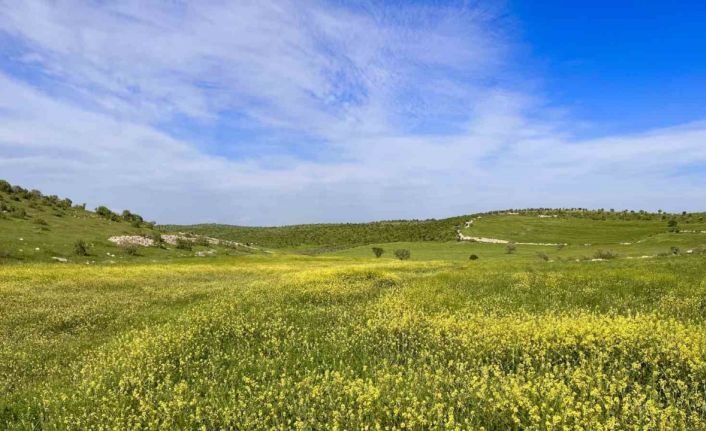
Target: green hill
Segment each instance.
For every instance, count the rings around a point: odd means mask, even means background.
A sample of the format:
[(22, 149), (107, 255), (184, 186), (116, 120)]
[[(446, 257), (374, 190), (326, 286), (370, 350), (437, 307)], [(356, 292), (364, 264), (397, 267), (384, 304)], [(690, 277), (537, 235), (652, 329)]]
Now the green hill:
[[(73, 262), (88, 263), (107, 261), (181, 258), (217, 251), (224, 253), (244, 252), (247, 248), (218, 247), (204, 243), (202, 239), (196, 238), (181, 249), (164, 245), (148, 247), (120, 246), (108, 239), (115, 236), (141, 236), (147, 238), (155, 238), (161, 233), (154, 229), (154, 223), (146, 222), (142, 217), (127, 210), (118, 215), (102, 205), (94, 211), (85, 210), (85, 205), (75, 205), (71, 200), (51, 195), (47, 196), (36, 190), (29, 190), (0, 180), (0, 264), (33, 261)], [(85, 253), (75, 248), (78, 242), (84, 244)]]
[[(625, 256), (654, 255), (667, 252), (674, 247), (685, 250), (706, 246), (706, 222), (704, 213), (671, 214), (625, 211), (574, 209), (546, 209), (505, 210), (442, 219), (381, 221), (369, 223), (315, 224), (274, 227), (247, 227), (218, 224), (178, 225), (157, 226), (126, 210), (118, 214), (105, 207), (90, 211), (68, 199), (44, 195), (36, 190), (28, 190), (0, 180), (0, 263), (31, 261), (60, 261), (89, 262), (148, 259), (153, 260), (256, 252), (253, 248), (212, 243), (210, 238), (305, 254), (331, 254), (348, 257), (370, 257), (370, 246), (380, 246), (389, 252), (385, 256), (390, 257), (395, 248), (411, 249), (413, 259), (436, 259), (449, 260), (466, 259), (471, 254), (502, 259), (535, 258), (538, 252), (554, 258), (587, 258), (602, 250), (610, 250)], [(147, 247), (124, 247), (108, 240), (115, 236), (138, 236), (148, 238), (159, 238), (163, 235), (177, 235), (181, 232), (190, 232), (188, 247), (178, 247), (173, 243)], [(484, 243), (480, 241), (457, 241), (457, 231), (468, 238), (487, 238), (518, 243), (519, 251), (507, 257), (504, 245)], [(80, 240), (87, 245), (87, 254), (77, 253), (76, 244)], [(546, 243), (567, 244), (561, 251)], [(544, 247), (535, 246), (531, 243), (541, 243)]]
[[(486, 237), (518, 242), (584, 244), (596, 245), (643, 241), (655, 235), (667, 233), (669, 220), (674, 220), (681, 231), (706, 230), (705, 213), (670, 214), (627, 211), (613, 211), (578, 209), (527, 209), (498, 211), (436, 220), (384, 221), (368, 223), (322, 224), (299, 225), (276, 227), (247, 227), (217, 224), (179, 225), (167, 225), (159, 227), (166, 231), (187, 231), (202, 235), (257, 244), (264, 247), (294, 249), (315, 253), (327, 252), (365, 245), (404, 242), (445, 242), (457, 240), (457, 230), (468, 236)], [(473, 224), (468, 228), (465, 223), (472, 220)]]
[(186, 231), (214, 237), (256, 244), (260, 246), (275, 248), (310, 248), (315, 249), (340, 248), (379, 242), (410, 241), (446, 241), (455, 239), (455, 230), (468, 216), (462, 216), (438, 220), (411, 220), (383, 221), (368, 223), (318, 224), (296, 225), (277, 227), (248, 227), (218, 224), (176, 225), (160, 226), (167, 231)]

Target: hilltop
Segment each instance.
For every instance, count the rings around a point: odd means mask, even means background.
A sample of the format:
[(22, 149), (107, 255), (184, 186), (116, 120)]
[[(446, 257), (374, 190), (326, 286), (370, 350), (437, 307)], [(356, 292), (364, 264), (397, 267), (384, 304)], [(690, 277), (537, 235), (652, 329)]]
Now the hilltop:
[(234, 254), (251, 251), (249, 248), (226, 242), (215, 244), (215, 240), (197, 236), (181, 236), (177, 234), (163, 235), (155, 229), (155, 223), (146, 221), (139, 215), (127, 210), (117, 213), (104, 206), (100, 206), (93, 211), (86, 209), (85, 204), (75, 205), (71, 199), (50, 195), (44, 195), (41, 191), (28, 189), (0, 180), (0, 263), (40, 261), (93, 263), (102, 261), (113, 262), (121, 260), (168, 259), (211, 254)]
[[(259, 253), (269, 249), (284, 253), (369, 258), (373, 247), (383, 248), (383, 258), (392, 258), (394, 249), (410, 250), (412, 259), (465, 260), (472, 254), (485, 258), (512, 259), (534, 259), (539, 255), (548, 260), (565, 259), (592, 260), (608, 252), (610, 256), (639, 257), (699, 252), (706, 246), (706, 213), (689, 213), (671, 214), (663, 212), (596, 210), (581, 208), (553, 209), (549, 208), (513, 209), (428, 220), (396, 220), (365, 223), (314, 224), (273, 227), (246, 227), (221, 224), (157, 225), (128, 210), (117, 213), (102, 205), (93, 211), (66, 199), (0, 181), (0, 262), (44, 261), (92, 263), (147, 259), (151, 260)], [(508, 253), (508, 243), (515, 243), (515, 249)], [(85, 254), (78, 248), (78, 243), (85, 245)]]

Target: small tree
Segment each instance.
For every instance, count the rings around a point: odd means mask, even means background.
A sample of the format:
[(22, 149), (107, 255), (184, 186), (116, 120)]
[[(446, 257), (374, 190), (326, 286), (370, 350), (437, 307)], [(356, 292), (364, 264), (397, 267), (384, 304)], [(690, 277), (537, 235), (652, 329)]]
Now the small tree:
[(125, 244), (121, 246), (122, 251), (126, 254), (130, 256), (137, 256), (139, 255), (138, 250), (138, 246), (134, 244)]
[(157, 247), (162, 248), (164, 247), (164, 240), (162, 237), (161, 233), (157, 232), (152, 232), (150, 236), (150, 240), (151, 238), (153, 242), (153, 245)]
[(505, 248), (506, 248), (506, 253), (508, 254), (514, 254), (517, 248), (515, 243), (513, 242), (511, 242), (507, 244)]
[(89, 254), (89, 246), (84, 240), (80, 239), (75, 242), (73, 247), (74, 253), (75, 254), (81, 256), (88, 256)]
[(607, 260), (614, 259), (618, 258), (618, 254), (611, 250), (604, 250), (600, 249), (595, 252), (593, 257), (596, 259), (600, 259)]
[(376, 258), (380, 258), (383, 255), (384, 251), (382, 248), (378, 247), (373, 247), (372, 250)]
[(182, 238), (177, 238), (175, 247), (178, 249), (183, 250), (192, 250), (192, 242), (189, 240)]
[(668, 232), (678, 233), (679, 231), (678, 223), (676, 219), (670, 219), (667, 224), (668, 228)]
[(396, 257), (400, 260), (408, 260), (411, 256), (411, 252), (407, 249), (396, 249), (394, 253)]
[(469, 256), (469, 260), (475, 261), (473, 260), (478, 260), (479, 258), (476, 254), (472, 254)]

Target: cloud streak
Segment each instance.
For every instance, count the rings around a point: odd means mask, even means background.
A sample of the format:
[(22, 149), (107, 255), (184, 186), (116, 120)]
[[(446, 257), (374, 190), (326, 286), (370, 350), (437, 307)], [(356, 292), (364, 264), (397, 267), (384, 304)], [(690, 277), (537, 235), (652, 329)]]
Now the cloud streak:
[(82, 2), (0, 2), (0, 133), (0, 172), (11, 181), (88, 202), (136, 210), (163, 223), (213, 221), (245, 224), (272, 224), (413, 217), (437, 217), (488, 209), (525, 206), (582, 206), (696, 209), (706, 196), (697, 181), (704, 178), (696, 168), (675, 176), (684, 167), (706, 163), (706, 123), (697, 123), (633, 135), (584, 140), (575, 139), (569, 117), (554, 117), (555, 110), (542, 103), (541, 95), (523, 90), (512, 64), (512, 44), (494, 13), (466, 7), (352, 7), (316, 2), (262, 1), (258, 2), (179, 4), (132, 2), (87, 5)]

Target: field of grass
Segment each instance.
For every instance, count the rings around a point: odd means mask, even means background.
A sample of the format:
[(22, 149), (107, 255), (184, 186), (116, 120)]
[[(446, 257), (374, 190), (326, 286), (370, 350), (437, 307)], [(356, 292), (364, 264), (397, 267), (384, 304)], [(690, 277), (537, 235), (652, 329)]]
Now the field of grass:
[(614, 260), (597, 265), (586, 262), (540, 262), (508, 259), (500, 253), (493, 259), (475, 261), (403, 261), (338, 257), (250, 256), (162, 264), (78, 265), (33, 264), (4, 266), (0, 280), (0, 429), (484, 429), (488, 430), (601, 429), (706, 429), (706, 262), (703, 256), (682, 256), (648, 261)]
[[(173, 429), (217, 430), (706, 430), (706, 238), (703, 214), (660, 214), (574, 210), (526, 210), (515, 216), (504, 212), (483, 214), (468, 228), (461, 227), (471, 216), (437, 220), (258, 228), (211, 225), (154, 228), (133, 216), (88, 211), (67, 201), (0, 184), (0, 430), (150, 430)], [(190, 229), (207, 236), (271, 245), (272, 251), (204, 243), (189, 250), (172, 247), (142, 247), (133, 255), (107, 240), (114, 235), (153, 235)], [(465, 235), (537, 243), (567, 243), (561, 246), (518, 244), (510, 254), (506, 245), (453, 240), (459, 227)], [(79, 238), (89, 243), (89, 256), (76, 256), (72, 246)], [(410, 260), (395, 259), (398, 248), (410, 251)], [(385, 249), (381, 258), (373, 257), (372, 246)], [(680, 229), (668, 229), (667, 221), (676, 220)], [(538, 218), (545, 213), (557, 214), (557, 218)]]

